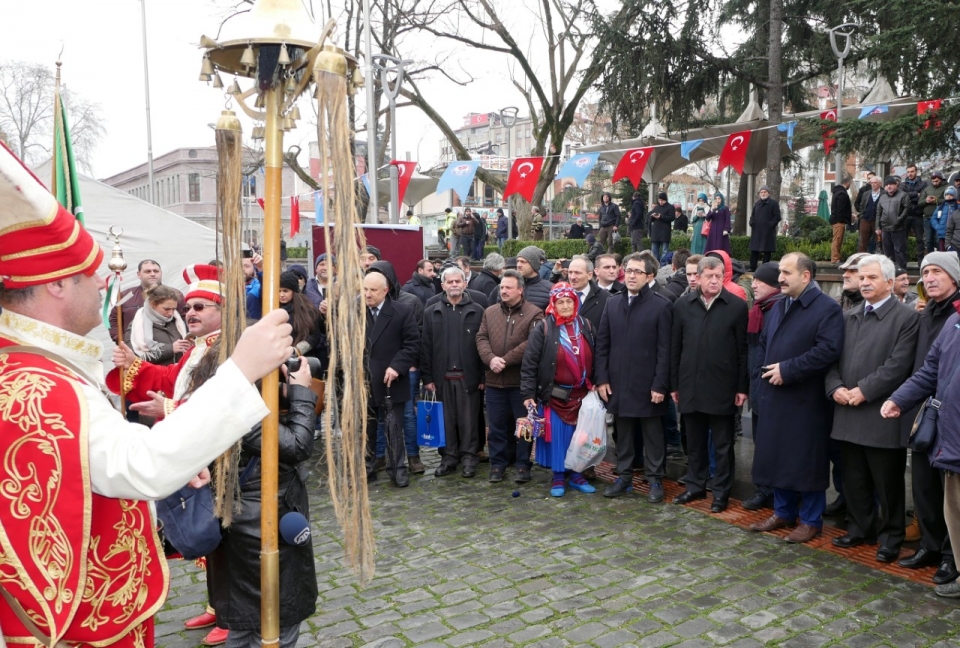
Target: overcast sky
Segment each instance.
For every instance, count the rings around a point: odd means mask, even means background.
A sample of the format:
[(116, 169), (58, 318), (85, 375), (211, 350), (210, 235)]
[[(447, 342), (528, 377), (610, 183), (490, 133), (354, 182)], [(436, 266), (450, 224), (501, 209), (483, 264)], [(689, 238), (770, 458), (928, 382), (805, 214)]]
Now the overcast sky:
[[(107, 134), (93, 156), (94, 176), (102, 179), (146, 161), (146, 126), (140, 0), (35, 0), (20, 2), (4, 2), (4, 29), (0, 44), (0, 61), (22, 60), (53, 65), (63, 44), (63, 80), (73, 92), (100, 103)], [(198, 81), (202, 57), (197, 45), (201, 34), (215, 34), (224, 14), (209, 0), (146, 0), (151, 113), (154, 158), (179, 147), (212, 145), (215, 137), (206, 124), (215, 122), (225, 102), (222, 92)], [(522, 96), (508, 84), (502, 64), (483, 61), (472, 66), (477, 80), (466, 90), (439, 79), (420, 86), (449, 123), (456, 127), (467, 112), (495, 111), (507, 105), (525, 106)], [(398, 111), (400, 155), (410, 150), (412, 158), (421, 162), (421, 168), (428, 168), (437, 160), (440, 132), (417, 109), (408, 108)], [(286, 135), (284, 145), (299, 144), (305, 151), (307, 142), (317, 139), (308, 126)], [(301, 110), (305, 120), (313, 112), (303, 104)], [(424, 39), (425, 47), (435, 47), (434, 39)], [(245, 134), (249, 135), (252, 124), (245, 120)], [(240, 80), (245, 89), (251, 82)], [(474, 59), (489, 60), (484, 54)], [(225, 86), (232, 80), (224, 77)]]

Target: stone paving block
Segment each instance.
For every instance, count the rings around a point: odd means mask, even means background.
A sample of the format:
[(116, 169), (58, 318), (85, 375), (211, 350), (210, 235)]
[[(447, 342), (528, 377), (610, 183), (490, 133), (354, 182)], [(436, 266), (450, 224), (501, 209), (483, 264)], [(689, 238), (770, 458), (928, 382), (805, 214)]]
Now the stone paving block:
[(468, 632), (462, 632), (449, 637), (446, 640), (447, 643), (455, 648), (459, 648), (465, 646), (478, 644), (488, 639), (495, 637), (494, 633), (488, 630), (473, 630)]
[(782, 643), (783, 648), (818, 648), (825, 646), (833, 641), (831, 637), (818, 632), (809, 632), (798, 636), (790, 638)]
[(700, 636), (712, 630), (716, 629), (716, 625), (708, 619), (704, 618), (699, 618), (686, 621), (673, 627), (670, 631), (682, 637), (689, 638)]
[(402, 632), (405, 637), (416, 645), (421, 645), (429, 640), (444, 636), (453, 632), (450, 628), (438, 622), (429, 622)]
[(490, 618), (483, 614), (478, 612), (472, 612), (446, 619), (446, 623), (458, 631), (474, 627), (489, 622)]
[(657, 648), (664, 646), (674, 645), (678, 640), (677, 636), (664, 631), (662, 631), (640, 638), (639, 645), (643, 648)]

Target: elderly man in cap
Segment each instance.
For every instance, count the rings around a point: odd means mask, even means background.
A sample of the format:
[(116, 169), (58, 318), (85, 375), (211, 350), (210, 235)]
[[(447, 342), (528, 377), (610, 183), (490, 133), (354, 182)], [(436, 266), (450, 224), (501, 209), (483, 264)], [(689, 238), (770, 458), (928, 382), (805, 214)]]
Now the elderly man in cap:
[(882, 193), (881, 178), (871, 173), (867, 173), (867, 183), (858, 195), (857, 208), (859, 215), (859, 238), (858, 251), (862, 253), (872, 253), (876, 250), (877, 238), (876, 225), (877, 207)]
[(755, 272), (762, 257), (762, 263), (769, 263), (772, 252), (776, 251), (776, 239), (778, 226), (782, 219), (780, 206), (778, 202), (772, 198), (767, 185), (762, 185), (758, 191), (759, 199), (754, 205), (750, 220), (751, 234), (749, 247), (750, 251), (750, 270)]
[(907, 267), (907, 234), (906, 223), (911, 211), (910, 197), (900, 189), (899, 180), (894, 176), (887, 176), (884, 181), (884, 190), (878, 199), (876, 213), (876, 227), (878, 235), (882, 237), (883, 252), (896, 266)]
[(583, 219), (579, 215), (571, 226), (567, 236), (568, 239), (574, 239), (581, 240), (585, 238), (586, 233), (583, 224)]
[(902, 267), (897, 267), (893, 291), (894, 296), (903, 304), (912, 307), (917, 301), (919, 297), (917, 293), (910, 290), (910, 281), (908, 271)]
[[(231, 358), (184, 404), (151, 429), (126, 421), (104, 395), (102, 344), (87, 334), (101, 323), (101, 294), (105, 282), (95, 274), (103, 258), (102, 250), (74, 216), (65, 210), (6, 147), (0, 146), (0, 305), (0, 404), (15, 391), (22, 407), (0, 406), (0, 442), (6, 460), (0, 468), (1, 481), (20, 484), (21, 476), (30, 474), (30, 484), (42, 485), (28, 498), (20, 488), (0, 491), (0, 530), (5, 539), (5, 561), (18, 567), (3, 580), (6, 595), (0, 605), (3, 638), (7, 644), (36, 644), (38, 635), (53, 644), (154, 646), (153, 615), (161, 608), (170, 583), (148, 500), (164, 498), (189, 482), (197, 487), (210, 480), (206, 466), (269, 413), (254, 384), (293, 353), (286, 312), (272, 311), (242, 335)], [(57, 556), (35, 551), (37, 525), (49, 531)], [(103, 576), (99, 567), (105, 564), (125, 576), (116, 579)], [(71, 603), (55, 606), (44, 592), (55, 585), (57, 602)], [(136, 582), (136, 597), (123, 595)], [(130, 548), (116, 554), (117, 545)], [(98, 591), (93, 599), (84, 593)]]
[(853, 223), (853, 215), (852, 204), (849, 193), (851, 182), (850, 176), (844, 174), (840, 183), (834, 185), (832, 190), (831, 211), (829, 222), (832, 227), (831, 263), (840, 263), (843, 240), (846, 228)]
[(527, 246), (520, 251), (517, 256), (517, 270), (522, 276), (524, 280), (523, 293), (524, 300), (542, 310), (546, 308), (549, 303), (549, 294), (553, 286), (551, 282), (541, 278), (540, 269), (546, 258), (544, 251), (537, 246)]
[(844, 312), (859, 305), (863, 298), (859, 288), (859, 275), (857, 267), (860, 260), (869, 254), (858, 252), (849, 256), (839, 267), (843, 274), (843, 282), (841, 295), (836, 299)]
[[(911, 453), (910, 466), (914, 507), (914, 520), (920, 530), (920, 547), (915, 553), (898, 561), (899, 566), (910, 569), (939, 565), (932, 582), (941, 585), (956, 580), (958, 573), (944, 515), (944, 494), (942, 477), (939, 470), (932, 467), (928, 453), (914, 450)], [(921, 265), (922, 280), (928, 299), (915, 305), (921, 312), (913, 369), (915, 373), (922, 368), (927, 355), (948, 319), (955, 313), (960, 300), (960, 263), (954, 253), (934, 251), (926, 255)], [(901, 415), (901, 438), (907, 437), (917, 414), (915, 408)]]

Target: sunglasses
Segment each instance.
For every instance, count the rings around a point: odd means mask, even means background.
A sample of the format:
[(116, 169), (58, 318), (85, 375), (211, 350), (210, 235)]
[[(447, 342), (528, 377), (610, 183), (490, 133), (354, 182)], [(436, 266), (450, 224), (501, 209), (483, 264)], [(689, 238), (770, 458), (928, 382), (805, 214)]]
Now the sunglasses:
[(184, 312), (186, 313), (192, 310), (198, 313), (203, 311), (206, 308), (214, 308), (217, 306), (214, 304), (196, 303), (194, 304), (187, 304)]

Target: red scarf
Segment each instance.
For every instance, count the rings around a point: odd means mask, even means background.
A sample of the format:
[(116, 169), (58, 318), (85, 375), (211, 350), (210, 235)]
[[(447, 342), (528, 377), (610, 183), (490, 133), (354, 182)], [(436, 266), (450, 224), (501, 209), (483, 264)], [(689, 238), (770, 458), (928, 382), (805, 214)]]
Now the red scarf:
[(759, 334), (762, 329), (765, 313), (775, 301), (782, 291), (777, 287), (776, 291), (761, 300), (755, 300), (748, 316), (748, 334)]

